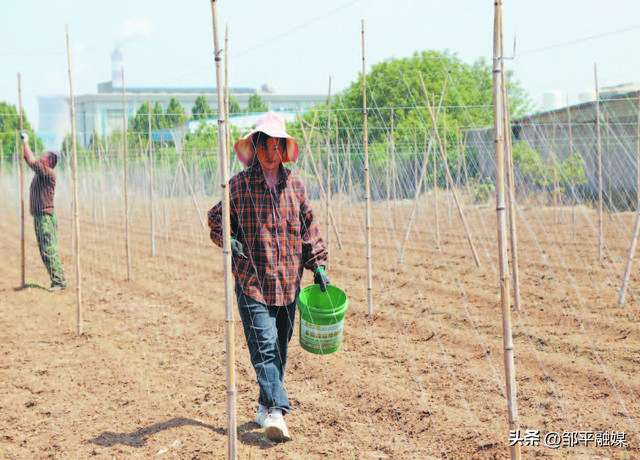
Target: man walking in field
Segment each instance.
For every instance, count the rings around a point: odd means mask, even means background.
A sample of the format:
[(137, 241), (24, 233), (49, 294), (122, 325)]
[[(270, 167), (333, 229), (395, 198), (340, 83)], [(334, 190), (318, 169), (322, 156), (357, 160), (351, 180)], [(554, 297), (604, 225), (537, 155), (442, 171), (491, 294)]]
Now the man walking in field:
[(55, 169), (58, 158), (57, 152), (48, 151), (37, 161), (28, 143), (28, 131), (22, 131), (21, 135), (24, 159), (36, 174), (30, 185), (30, 212), (33, 216), (36, 236), (42, 260), (49, 273), (51, 281), (50, 291), (65, 290), (67, 286), (58, 251), (58, 226), (57, 217), (54, 210), (54, 197), (56, 181)]

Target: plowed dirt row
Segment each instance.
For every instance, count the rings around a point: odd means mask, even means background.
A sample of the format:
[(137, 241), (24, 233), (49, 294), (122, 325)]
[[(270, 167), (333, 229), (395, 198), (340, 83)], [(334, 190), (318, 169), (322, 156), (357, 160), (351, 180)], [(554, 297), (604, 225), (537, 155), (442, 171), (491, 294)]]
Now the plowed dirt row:
[[(142, 458), (217, 459), (226, 457), (226, 354), (221, 252), (210, 244), (190, 199), (158, 201), (156, 217), (156, 256), (150, 256), (149, 215), (138, 197), (130, 221), (131, 280), (126, 281), (126, 255), (122, 208), (118, 200), (82, 213), (82, 335), (77, 335), (76, 289), (69, 209), (59, 209), (62, 260), (70, 283), (67, 291), (49, 294), (47, 276), (39, 257), (29, 216), (26, 231), (28, 289), (17, 289), (20, 283), (20, 234), (15, 209), (6, 210), (0, 241), (0, 328), (3, 332), (0, 373), (0, 458), (17, 459)], [(477, 269), (454, 207), (449, 219), (444, 201), (441, 205), (439, 245), (435, 245), (434, 215), (425, 204), (419, 209), (401, 265), (397, 263), (411, 202), (394, 205), (395, 230), (386, 203), (374, 203), (373, 234), (374, 314), (368, 315), (363, 206), (343, 203), (336, 214), (343, 250), (331, 234), (330, 279), (350, 295), (342, 348), (332, 355), (316, 356), (301, 350), (294, 334), (286, 382), (294, 410), (287, 420), (295, 439), (285, 445), (267, 442), (253, 422), (257, 389), (237, 314), (235, 324), (238, 458), (323, 459), (508, 459), (509, 437), (495, 233), (495, 212), (488, 207), (465, 207), (482, 266)], [(572, 226), (571, 209), (523, 208), (518, 217), (521, 307), (512, 307), (519, 423), (522, 429), (540, 430), (540, 444), (522, 447), (523, 458), (640, 459), (640, 380), (640, 314), (637, 295), (640, 277), (634, 269), (627, 305), (617, 308), (617, 297), (633, 222), (631, 213), (605, 219), (605, 252), (602, 261), (597, 256), (597, 214), (581, 207)], [(625, 432), (625, 447), (563, 446), (555, 449), (544, 446), (544, 433)], [(199, 206), (204, 213), (214, 203), (204, 201)], [(302, 284), (312, 282), (307, 273)]]

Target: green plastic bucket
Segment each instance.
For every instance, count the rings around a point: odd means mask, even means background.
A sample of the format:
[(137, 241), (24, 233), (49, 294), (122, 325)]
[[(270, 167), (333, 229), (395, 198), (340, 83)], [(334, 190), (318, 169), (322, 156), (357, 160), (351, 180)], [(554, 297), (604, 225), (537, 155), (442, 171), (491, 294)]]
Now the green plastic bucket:
[(300, 312), (299, 340), (302, 348), (307, 351), (316, 354), (329, 354), (338, 350), (342, 341), (344, 320), (344, 316), (348, 307), (348, 300), (344, 291), (332, 285), (328, 285), (325, 293), (321, 291), (319, 285), (315, 284), (302, 289), (297, 300), (297, 305)]

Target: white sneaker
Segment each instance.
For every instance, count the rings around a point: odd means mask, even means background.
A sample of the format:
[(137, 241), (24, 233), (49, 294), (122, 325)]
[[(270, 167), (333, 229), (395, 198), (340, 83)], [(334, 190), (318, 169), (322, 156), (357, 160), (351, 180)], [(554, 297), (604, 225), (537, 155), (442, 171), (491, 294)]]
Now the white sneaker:
[(259, 425), (262, 428), (264, 428), (265, 419), (267, 418), (268, 414), (268, 410), (264, 409), (262, 409), (259, 407), (256, 413), (255, 420), (254, 418), (255, 423)]
[(291, 437), (290, 435), (282, 414), (270, 410), (264, 422), (264, 433), (266, 438), (271, 441), (278, 442), (283, 442), (290, 441)]

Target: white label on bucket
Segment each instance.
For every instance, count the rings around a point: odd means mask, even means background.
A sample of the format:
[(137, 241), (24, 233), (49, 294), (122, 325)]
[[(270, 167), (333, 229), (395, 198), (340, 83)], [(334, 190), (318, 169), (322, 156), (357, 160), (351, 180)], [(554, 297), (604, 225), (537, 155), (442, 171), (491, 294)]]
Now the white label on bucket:
[(308, 322), (301, 317), (300, 320), (300, 327), (301, 341), (312, 348), (325, 349), (331, 348), (337, 346), (341, 343), (343, 326), (344, 320), (333, 324), (323, 325), (315, 324)]

